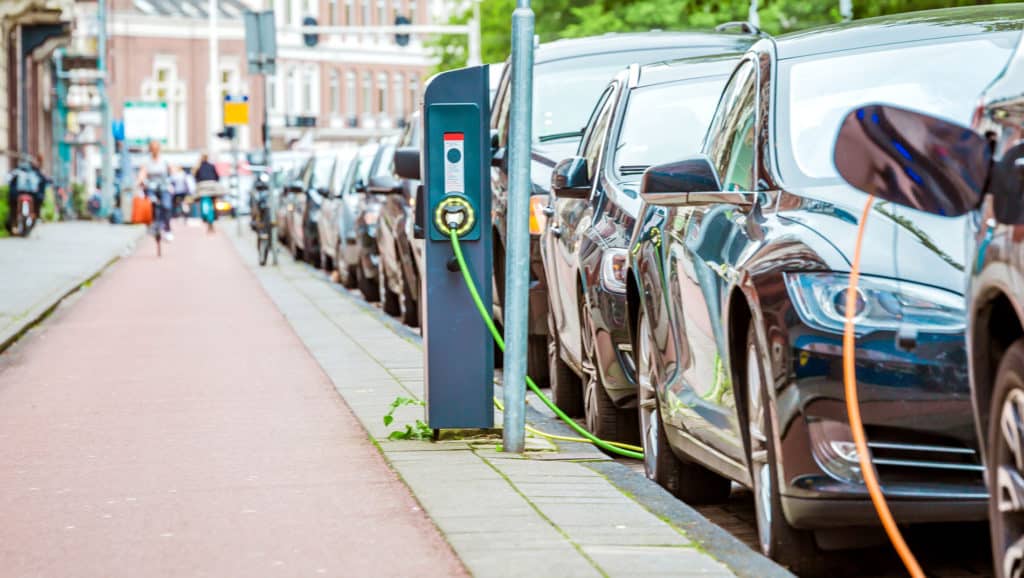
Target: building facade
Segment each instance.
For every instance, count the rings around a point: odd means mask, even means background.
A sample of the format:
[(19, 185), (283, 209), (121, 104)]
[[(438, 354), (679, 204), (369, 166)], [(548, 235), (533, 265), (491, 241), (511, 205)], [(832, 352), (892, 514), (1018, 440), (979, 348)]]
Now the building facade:
[[(277, 23), (278, 60), (276, 74), (268, 79), (267, 103), (270, 113), (271, 133), (278, 149), (298, 139), (360, 141), (398, 130), (412, 111), (434, 62), (421, 39), (413, 35), (406, 46), (399, 46), (393, 34), (321, 34), (315, 46), (308, 46), (298, 28), (305, 22), (325, 26), (366, 26), (393, 25), (400, 16), (413, 23), (427, 24), (444, 11), (440, 0), (218, 0), (218, 93), (248, 95), (250, 102), (250, 123), (238, 132), (242, 149), (258, 147), (264, 98), (262, 80), (248, 75), (244, 47), (243, 11), (273, 9)], [(211, 134), (221, 130), (219, 110), (209, 111), (209, 0), (113, 0), (108, 25), (109, 34), (110, 98), (114, 119), (122, 118), (125, 101), (166, 101), (168, 121), (167, 144), (168, 150), (205, 150)]]

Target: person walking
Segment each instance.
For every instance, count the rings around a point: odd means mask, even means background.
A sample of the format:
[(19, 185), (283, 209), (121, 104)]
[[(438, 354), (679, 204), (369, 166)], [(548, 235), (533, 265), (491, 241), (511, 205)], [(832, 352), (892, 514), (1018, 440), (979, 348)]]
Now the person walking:
[(171, 168), (169, 164), (161, 154), (161, 147), (159, 141), (151, 140), (149, 144), (149, 156), (139, 171), (138, 183), (146, 195), (153, 195), (155, 204), (154, 217), (157, 226), (162, 228), (165, 233), (164, 238), (168, 241), (173, 241), (173, 235), (170, 228), (170, 217), (173, 206), (173, 194), (169, 182)]
[(214, 232), (214, 223), (216, 219), (215, 198), (221, 195), (223, 191), (219, 181), (219, 176), (215, 167), (208, 159), (208, 155), (204, 153), (201, 157), (200, 162), (197, 166), (194, 173), (196, 184), (196, 192), (200, 199), (200, 216), (208, 224), (208, 232)]

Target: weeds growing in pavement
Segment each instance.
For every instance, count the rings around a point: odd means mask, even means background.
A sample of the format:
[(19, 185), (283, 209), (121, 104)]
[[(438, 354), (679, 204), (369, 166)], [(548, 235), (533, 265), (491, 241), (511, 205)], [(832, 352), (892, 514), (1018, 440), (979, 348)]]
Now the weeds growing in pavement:
[[(406, 424), (403, 430), (397, 430), (390, 433), (388, 437), (389, 440), (424, 440), (431, 439), (433, 435), (432, 429), (421, 419), (417, 419), (413, 424)], [(383, 417), (383, 422), (385, 426), (390, 426), (394, 421), (394, 413), (398, 408), (411, 405), (424, 406), (426, 403), (421, 400), (399, 396), (395, 398), (390, 405), (389, 411)]]

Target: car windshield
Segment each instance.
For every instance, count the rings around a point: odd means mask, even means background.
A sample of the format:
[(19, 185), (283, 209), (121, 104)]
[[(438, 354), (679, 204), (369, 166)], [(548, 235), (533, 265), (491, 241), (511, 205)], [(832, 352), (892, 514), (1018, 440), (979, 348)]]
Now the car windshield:
[(311, 187), (315, 189), (326, 189), (329, 185), (329, 181), (335, 158), (335, 154), (327, 154), (323, 155), (318, 155), (315, 159)]
[(980, 94), (1004, 67), (1019, 35), (1019, 30), (949, 39), (912, 46), (903, 45), (876, 47), (863, 51), (805, 57), (781, 62), (777, 98), (779, 107), (776, 128), (780, 170), (787, 185), (815, 186), (840, 183), (833, 161), (834, 142), (841, 122), (852, 108), (869, 103), (883, 103), (916, 110), (963, 124), (969, 122)]
[(662, 48), (658, 49), (606, 53), (576, 58), (569, 58), (537, 64), (535, 71), (533, 107), (533, 137), (534, 141), (545, 140), (562, 135), (566, 138), (578, 137), (585, 126), (596, 102), (615, 73), (634, 63), (643, 64), (671, 59), (676, 57), (686, 49), (681, 48), (673, 51)]
[(631, 92), (614, 155), (614, 167), (621, 178), (637, 180), (648, 166), (670, 162), (699, 151), (701, 142), (708, 128), (720, 94), (728, 77), (723, 75), (680, 82), (663, 84), (637, 88)]

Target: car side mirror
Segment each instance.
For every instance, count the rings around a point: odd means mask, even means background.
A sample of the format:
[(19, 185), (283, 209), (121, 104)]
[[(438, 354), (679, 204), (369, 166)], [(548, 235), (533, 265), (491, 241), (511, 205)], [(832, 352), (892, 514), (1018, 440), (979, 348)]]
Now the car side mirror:
[(364, 194), (368, 191), (366, 185), (361, 179), (355, 182), (354, 188), (355, 192), (360, 194)]
[(834, 161), (839, 174), (851, 185), (881, 199), (941, 216), (959, 216), (976, 209), (981, 203), (990, 165), (990, 152), (987, 141), (971, 129), (924, 114), (892, 106), (872, 104), (856, 108), (847, 115), (839, 130), (834, 151)]
[(403, 179), (416, 180), (421, 180), (420, 161), (420, 150), (415, 147), (403, 147), (396, 150), (394, 154), (394, 161), (395, 173)]
[(577, 156), (565, 159), (556, 164), (551, 179), (551, 190), (556, 198), (569, 199), (583, 199), (589, 196), (591, 189), (591, 185), (586, 158)]
[(400, 181), (389, 175), (378, 175), (370, 178), (369, 185), (367, 188), (369, 193), (379, 195), (401, 194), (404, 190)]
[(641, 181), (640, 190), (641, 197), (647, 204), (664, 206), (681, 205), (735, 204), (742, 205), (751, 204), (754, 193), (735, 191), (722, 192), (717, 171), (706, 156), (699, 155), (684, 160), (653, 166), (646, 169)]

